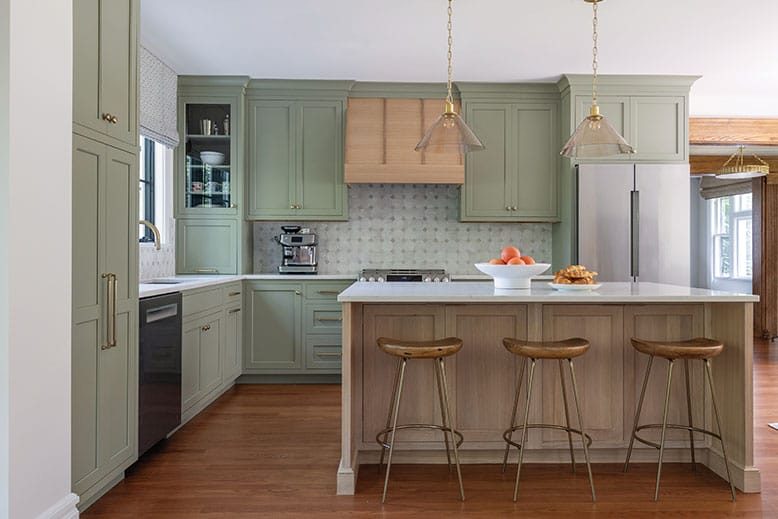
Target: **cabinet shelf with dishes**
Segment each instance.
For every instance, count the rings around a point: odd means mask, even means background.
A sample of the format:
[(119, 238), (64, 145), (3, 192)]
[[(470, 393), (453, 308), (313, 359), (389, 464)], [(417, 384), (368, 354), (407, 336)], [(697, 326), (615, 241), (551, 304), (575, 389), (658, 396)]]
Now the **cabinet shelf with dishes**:
[(251, 229), (244, 219), (243, 187), (245, 182), (244, 157), (244, 94), (248, 78), (233, 76), (178, 76), (178, 133), (182, 137), (176, 153), (174, 189), (176, 228), (176, 270), (178, 274), (197, 274), (201, 273), (240, 274), (251, 270)]

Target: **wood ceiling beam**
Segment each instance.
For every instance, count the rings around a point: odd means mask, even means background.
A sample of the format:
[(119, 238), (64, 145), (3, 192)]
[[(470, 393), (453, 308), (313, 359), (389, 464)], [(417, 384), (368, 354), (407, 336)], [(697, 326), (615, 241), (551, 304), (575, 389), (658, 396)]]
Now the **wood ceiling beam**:
[(690, 144), (694, 145), (701, 144), (735, 144), (769, 146), (778, 146), (778, 118), (725, 118), (691, 117), (689, 121), (689, 130)]

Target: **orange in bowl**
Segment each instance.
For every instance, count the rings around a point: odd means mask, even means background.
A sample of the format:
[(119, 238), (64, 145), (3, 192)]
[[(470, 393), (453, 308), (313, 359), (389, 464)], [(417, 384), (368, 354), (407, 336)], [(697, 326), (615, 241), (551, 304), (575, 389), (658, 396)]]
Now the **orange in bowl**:
[(496, 265), (505, 265), (505, 261), (499, 258), (494, 258), (489, 260), (489, 264)]
[(534, 259), (530, 256), (522, 256), (521, 259), (525, 265), (532, 265), (536, 263)]
[(508, 260), (506, 264), (509, 265), (524, 265), (527, 263), (520, 257), (513, 257)]
[(510, 259), (515, 258), (520, 258), (521, 254), (519, 249), (513, 246), (507, 246), (502, 249), (500, 257), (507, 265)]

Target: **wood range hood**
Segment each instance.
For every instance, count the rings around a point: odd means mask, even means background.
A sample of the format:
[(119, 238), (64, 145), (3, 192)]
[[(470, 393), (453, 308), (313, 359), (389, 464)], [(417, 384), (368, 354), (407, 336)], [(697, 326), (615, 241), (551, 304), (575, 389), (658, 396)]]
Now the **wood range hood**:
[[(373, 183), (423, 184), (464, 184), (464, 159), (458, 151), (439, 153), (415, 151), (415, 147), (427, 128), (440, 116), (444, 109), (444, 99), (417, 98), (353, 97), (348, 100), (346, 123), (345, 178), (346, 184)], [(460, 110), (458, 101), (455, 106)]]

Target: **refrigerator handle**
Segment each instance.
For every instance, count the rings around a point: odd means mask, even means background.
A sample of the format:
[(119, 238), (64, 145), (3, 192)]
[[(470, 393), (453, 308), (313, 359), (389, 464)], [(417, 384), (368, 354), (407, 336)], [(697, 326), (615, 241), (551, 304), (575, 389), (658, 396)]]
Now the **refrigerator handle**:
[(633, 281), (637, 281), (639, 274), (639, 206), (640, 194), (638, 190), (632, 190), (630, 203), (631, 221), (630, 240), (631, 250), (630, 254), (631, 274)]

